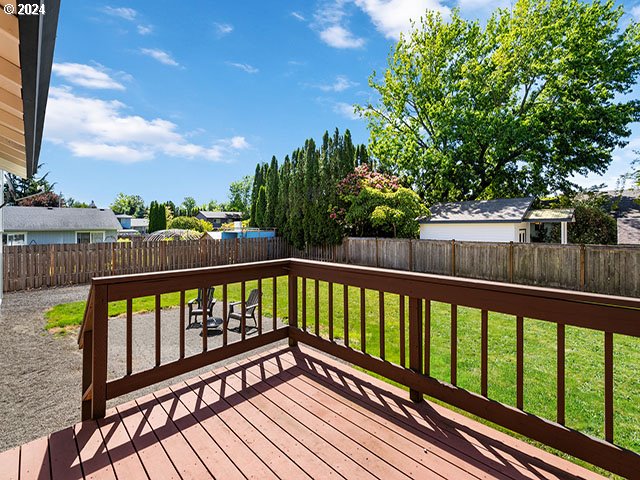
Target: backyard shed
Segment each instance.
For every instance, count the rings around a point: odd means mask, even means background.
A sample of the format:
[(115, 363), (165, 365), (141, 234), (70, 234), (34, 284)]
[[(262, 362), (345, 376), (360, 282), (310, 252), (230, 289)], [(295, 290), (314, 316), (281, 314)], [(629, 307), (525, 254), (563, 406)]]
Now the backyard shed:
[(551, 223), (561, 223), (561, 243), (567, 243), (567, 223), (574, 221), (573, 209), (550, 209), (538, 210), (532, 209), (533, 197), (524, 198), (503, 199), (471, 201), (435, 204), (430, 209), (431, 215), (419, 218), (421, 239), (497, 242), (512, 242), (527, 243), (531, 242), (532, 225), (542, 226)]

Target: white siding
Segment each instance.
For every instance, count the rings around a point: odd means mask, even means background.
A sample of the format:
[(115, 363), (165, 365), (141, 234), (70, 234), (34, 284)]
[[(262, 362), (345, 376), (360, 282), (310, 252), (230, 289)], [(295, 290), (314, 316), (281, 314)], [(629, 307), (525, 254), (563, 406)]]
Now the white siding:
[(518, 231), (521, 224), (507, 223), (470, 223), (448, 224), (431, 224), (427, 223), (420, 225), (420, 239), (443, 240), (474, 241), (497, 242), (503, 242), (518, 241)]

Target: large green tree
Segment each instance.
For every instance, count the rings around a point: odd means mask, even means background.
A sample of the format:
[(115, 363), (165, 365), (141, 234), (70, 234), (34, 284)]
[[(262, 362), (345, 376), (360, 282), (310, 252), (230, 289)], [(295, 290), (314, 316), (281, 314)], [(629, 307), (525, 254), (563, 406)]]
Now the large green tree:
[(371, 153), (379, 159), (382, 169), (406, 179), (428, 202), (536, 195), (556, 191), (567, 192), (576, 187), (570, 180), (573, 174), (604, 173), (611, 161), (614, 148), (625, 145), (630, 132), (629, 123), (640, 119), (640, 101), (628, 95), (640, 72), (640, 26), (632, 20), (621, 21), (623, 10), (612, 2), (568, 0), (518, 0), (511, 9), (498, 9), (484, 25), (463, 19), (456, 9), (446, 21), (438, 12), (428, 11), (407, 37), (403, 35), (390, 56), (388, 68), (381, 79), (373, 73), (369, 83), (379, 94), (379, 101), (361, 108), (369, 123)]
[(124, 214), (131, 215), (137, 218), (143, 218), (146, 213), (146, 208), (143, 198), (137, 195), (126, 195), (123, 193), (119, 193), (116, 197), (110, 208), (117, 214)]
[(251, 199), (251, 190), (253, 178), (247, 175), (240, 180), (231, 182), (229, 189), (228, 202), (226, 206), (229, 211), (237, 211), (242, 213), (245, 218), (249, 216), (251, 205), (250, 203)]
[(266, 179), (266, 196), (267, 204), (264, 221), (265, 226), (270, 227), (274, 227), (276, 222), (276, 215), (278, 207), (279, 191), (279, 173), (278, 162), (275, 156), (273, 156), (269, 167)]

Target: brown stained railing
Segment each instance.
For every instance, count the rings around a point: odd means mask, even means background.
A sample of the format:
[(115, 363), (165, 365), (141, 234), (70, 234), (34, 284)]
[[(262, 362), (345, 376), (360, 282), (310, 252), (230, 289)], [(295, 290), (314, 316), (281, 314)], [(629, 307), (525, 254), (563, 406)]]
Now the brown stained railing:
[[(275, 279), (288, 274), (288, 260), (273, 261), (167, 272), (107, 277), (93, 279), (78, 342), (83, 351), (83, 374), (82, 419), (104, 417), (107, 400), (111, 399), (224, 359), (288, 337), (288, 327), (275, 328), (268, 332), (256, 331), (254, 335), (247, 335), (246, 322), (241, 322), (241, 340), (228, 342), (226, 327), (223, 332), (222, 347), (209, 348), (206, 322), (202, 322), (202, 352), (185, 357), (185, 291), (200, 288), (203, 292), (202, 305), (207, 306), (207, 286), (222, 285), (223, 326), (228, 327), (228, 284), (241, 283), (241, 309), (236, 309), (244, 318), (246, 311), (246, 282), (270, 278)], [(133, 298), (153, 296), (155, 304), (153, 346), (155, 366), (145, 370), (135, 371), (135, 352), (133, 348)], [(126, 301), (125, 349), (126, 353), (126, 372), (124, 376), (111, 380), (107, 380), (108, 322), (108, 303), (122, 300)], [(178, 291), (180, 295), (179, 331), (174, 332), (179, 342), (179, 356), (174, 360), (162, 363), (162, 329), (168, 327), (162, 322), (161, 295)], [(274, 302), (274, 316), (277, 307)]]
[[(614, 403), (613, 362), (614, 333), (640, 337), (640, 300), (406, 272), (292, 259), (182, 271), (93, 279), (79, 342), (84, 347), (83, 374), (83, 418), (98, 418), (104, 415), (106, 400), (281, 339), (289, 338), (289, 344), (304, 343), (408, 387), (412, 401), (419, 401), (427, 395), (623, 476), (634, 476), (640, 463), (640, 455), (614, 444)], [(130, 303), (127, 309), (127, 376), (107, 382), (107, 302), (145, 296), (180, 291), (184, 311), (184, 290), (212, 285), (223, 285), (223, 301), (226, 310), (228, 284), (241, 282), (243, 294), (247, 281), (258, 280), (258, 288), (262, 292), (262, 279), (273, 278), (273, 318), (277, 315), (276, 278), (288, 274), (288, 325), (263, 334), (261, 321), (255, 335), (242, 330), (242, 340), (228, 344), (225, 333), (222, 347), (184, 358), (184, 333), (180, 332), (181, 354), (179, 359), (146, 371), (131, 373), (130, 344)], [(603, 440), (565, 427), (565, 326), (585, 328), (603, 332), (604, 352), (604, 411)], [(534, 415), (524, 410), (523, 393), (526, 375), (524, 368), (524, 322), (530, 318), (555, 323), (557, 327), (556, 421)], [(508, 406), (489, 397), (489, 355), (488, 344), (489, 312), (513, 315), (516, 327), (516, 406)], [(480, 394), (457, 387), (457, 368), (461, 353), (458, 349), (458, 308), (468, 307), (480, 309)], [(431, 377), (432, 302), (442, 302), (451, 305), (450, 383)], [(379, 292), (378, 317), (380, 345), (367, 345), (366, 291)], [(326, 330), (320, 328), (320, 283), (328, 287)], [(399, 318), (394, 320), (385, 308), (385, 298), (399, 297)], [(384, 346), (399, 340), (399, 364), (390, 362)], [(334, 287), (343, 285), (343, 314), (341, 319), (334, 303)], [(349, 316), (349, 288), (361, 293), (352, 297), (359, 305), (359, 325), (357, 315)], [(314, 301), (313, 325), (307, 323), (308, 301)], [(349, 339), (349, 328), (360, 332), (360, 342)], [(392, 325), (397, 319), (400, 335), (390, 336)], [(339, 328), (341, 320), (344, 331), (343, 340), (336, 338)], [(307, 281), (312, 281), (315, 287), (307, 289)], [(262, 303), (260, 299), (259, 315), (262, 319)], [(181, 312), (181, 330), (184, 326), (184, 316)]]

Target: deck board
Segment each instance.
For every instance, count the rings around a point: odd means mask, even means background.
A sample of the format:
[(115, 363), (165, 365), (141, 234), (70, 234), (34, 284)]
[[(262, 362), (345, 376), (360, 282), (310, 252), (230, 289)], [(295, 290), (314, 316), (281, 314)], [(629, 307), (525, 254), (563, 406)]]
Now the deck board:
[(229, 479), (254, 478), (381, 478), (385, 480), (414, 478), (543, 479), (603, 478), (592, 472), (440, 406), (427, 402), (412, 404), (405, 392), (305, 347), (297, 349), (281, 348), (247, 357), (243, 360), (119, 406), (107, 412), (106, 418), (98, 421), (86, 421), (0, 454), (1, 478), (30, 479), (73, 479), (218, 478)]

